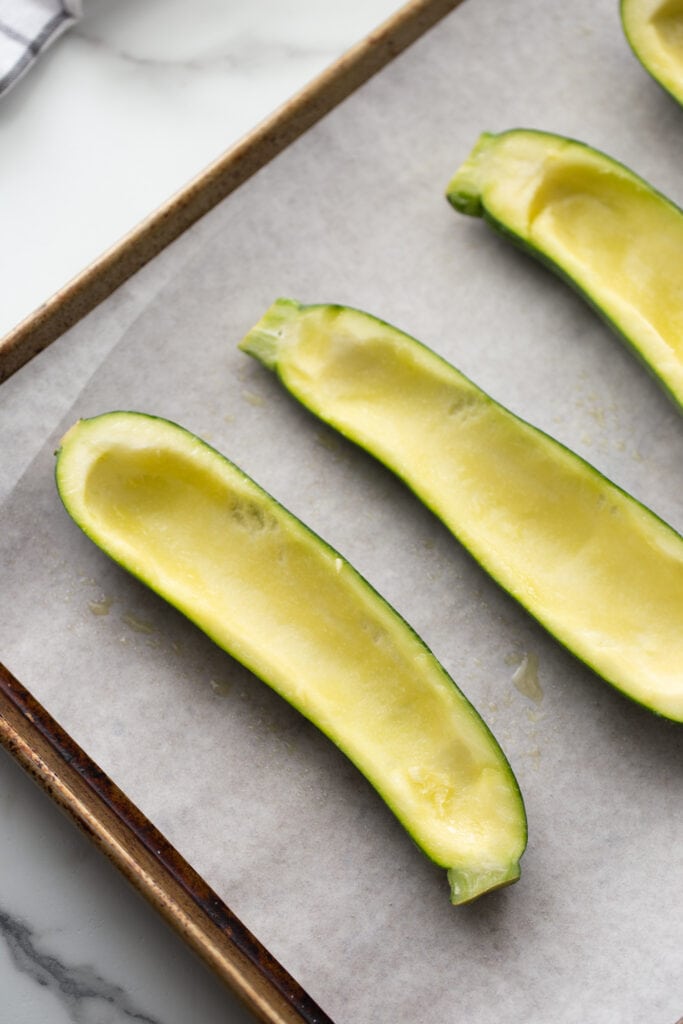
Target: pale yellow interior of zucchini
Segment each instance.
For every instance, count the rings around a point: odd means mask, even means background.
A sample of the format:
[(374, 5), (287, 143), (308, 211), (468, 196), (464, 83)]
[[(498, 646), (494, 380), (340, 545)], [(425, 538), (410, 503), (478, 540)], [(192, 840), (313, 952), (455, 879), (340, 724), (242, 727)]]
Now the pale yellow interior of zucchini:
[(485, 137), (449, 187), (457, 190), (460, 182), (478, 188), (485, 208), (495, 220), (510, 227), (518, 236), (568, 273), (654, 367), (667, 385), (683, 400), (683, 213), (615, 162), (581, 144), (540, 133), (520, 131)]
[(659, 37), (662, 47), (670, 57), (672, 62), (678, 69), (679, 78), (683, 82), (683, 2), (679, 0), (665, 0), (665, 2), (656, 4), (650, 20), (652, 25)]
[(521, 803), (504, 757), (481, 720), (420, 640), (350, 565), (221, 456), (182, 429), (152, 418), (127, 414), (112, 414), (77, 424), (63, 439), (58, 465), (59, 491), (73, 517), (106, 551), (192, 619), (215, 640), (253, 670), (329, 735), (370, 779), (422, 847), (437, 863), (461, 873), (476, 888), (489, 874), (493, 885), (515, 878), (525, 838)]
[(445, 362), (412, 339), (360, 312), (323, 307), (305, 307), (298, 313), (276, 305), (243, 344), (247, 351), (258, 349), (269, 316), (284, 321), (271, 330), (277, 346), (276, 369), (288, 388), (315, 411), (375, 454), (402, 476), (503, 586), (514, 595), (567, 646), (632, 697), (674, 718), (683, 718), (683, 542), (679, 536), (574, 455), (497, 404)]
[(622, 9), (625, 31), (640, 59), (662, 83), (673, 92), (683, 98), (683, 0), (625, 0)]

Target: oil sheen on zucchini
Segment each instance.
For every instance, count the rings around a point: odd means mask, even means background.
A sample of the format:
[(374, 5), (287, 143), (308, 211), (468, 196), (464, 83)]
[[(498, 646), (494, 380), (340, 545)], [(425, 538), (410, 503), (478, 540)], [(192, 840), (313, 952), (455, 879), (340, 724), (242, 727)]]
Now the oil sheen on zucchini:
[(683, 104), (683, 0), (621, 0), (621, 18), (625, 35), (633, 51), (644, 67), (679, 103)]
[(365, 313), (343, 307), (324, 305), (304, 306), (284, 298), (274, 304), (241, 343), (241, 348), (275, 371), (285, 387), (311, 411), (377, 457), (400, 476), (496, 580), (569, 649), (623, 693), (661, 715), (683, 721), (683, 539), (666, 524), (571, 451), (501, 406), (436, 354), (403, 332)]
[(137, 413), (116, 412), (77, 422), (65, 435), (57, 454), (56, 483), (64, 506), (83, 531), (112, 558), (176, 607), (222, 647), (255, 673), (331, 738), (367, 777), (427, 856), (448, 870), (452, 903), (467, 903), (487, 891), (516, 881), (526, 841), (526, 820), (522, 800), (509, 764), (484, 722), (417, 635), (348, 562), (219, 453), (175, 423)]
[(497, 134), (483, 134), (447, 187), (447, 199), (462, 213), (480, 216), (569, 280), (634, 349), (680, 406), (683, 400), (683, 212), (624, 166), (582, 143), (551, 134), (520, 129)]

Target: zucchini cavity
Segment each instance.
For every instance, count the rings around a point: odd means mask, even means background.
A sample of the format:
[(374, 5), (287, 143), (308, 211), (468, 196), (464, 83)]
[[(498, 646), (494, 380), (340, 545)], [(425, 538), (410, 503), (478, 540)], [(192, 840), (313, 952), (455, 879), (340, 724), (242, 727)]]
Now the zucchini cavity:
[(651, 512), (567, 448), (508, 411), (432, 351), (408, 335), (364, 312), (339, 306), (302, 304), (282, 298), (274, 304), (241, 343), (241, 348), (275, 372), (284, 386), (307, 408), (390, 467), (443, 522), (488, 572), (565, 646), (623, 693), (660, 715), (683, 721), (683, 538)]
[(519, 861), (526, 844), (526, 820), (520, 792), (507, 760), (484, 722), (414, 631), (343, 558), (222, 455), (175, 423), (136, 413), (116, 412), (77, 422), (64, 437), (56, 458), (56, 485), (67, 511), (81, 528), (108, 555), (159, 594), (320, 728), (362, 771), (428, 857), (447, 870), (453, 903), (465, 903), (519, 878)]

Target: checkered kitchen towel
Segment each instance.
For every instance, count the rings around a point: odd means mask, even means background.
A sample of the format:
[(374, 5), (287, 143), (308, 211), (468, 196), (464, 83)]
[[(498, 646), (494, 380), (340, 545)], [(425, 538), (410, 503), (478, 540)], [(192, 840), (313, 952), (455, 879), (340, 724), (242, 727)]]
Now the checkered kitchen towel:
[(81, 16), (81, 0), (0, 0), (0, 95), (12, 87), (32, 65), (40, 55), (60, 34)]

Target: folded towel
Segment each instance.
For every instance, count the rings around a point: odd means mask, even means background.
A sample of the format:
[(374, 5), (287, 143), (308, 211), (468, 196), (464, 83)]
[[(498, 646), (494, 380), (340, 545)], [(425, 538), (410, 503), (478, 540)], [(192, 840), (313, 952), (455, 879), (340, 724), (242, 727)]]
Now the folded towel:
[(81, 16), (81, 0), (0, 0), (0, 94), (7, 92), (33, 64), (39, 56), (58, 36)]

